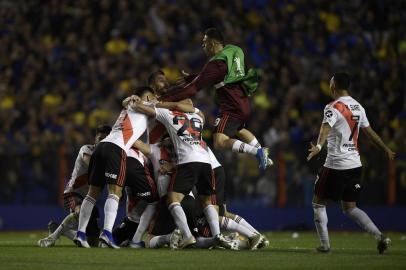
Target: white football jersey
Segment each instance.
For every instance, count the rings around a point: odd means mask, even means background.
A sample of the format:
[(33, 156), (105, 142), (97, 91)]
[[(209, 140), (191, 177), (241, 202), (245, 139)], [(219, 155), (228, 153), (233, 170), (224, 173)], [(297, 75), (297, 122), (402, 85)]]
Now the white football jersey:
[(350, 169), (362, 166), (358, 149), (358, 143), (359, 127), (364, 128), (370, 126), (364, 109), (356, 100), (349, 96), (343, 96), (327, 105), (324, 110), (324, 114), (323, 123), (327, 123), (331, 126), (331, 130), (328, 135), (327, 140), (327, 157), (324, 165), (325, 167), (339, 170)]
[(136, 159), (144, 166), (147, 158), (146, 157), (142, 152), (138, 150), (133, 147), (127, 151), (127, 157), (131, 158), (135, 158)]
[(160, 198), (161, 198), (166, 195), (170, 180), (170, 176), (168, 175), (163, 175), (159, 174), (159, 169), (162, 161), (171, 162), (176, 162), (176, 160), (172, 158), (172, 156), (168, 149), (165, 147), (159, 146), (159, 144), (152, 144), (150, 145), (151, 151), (150, 160), (152, 164), (154, 172), (154, 178), (157, 184), (158, 193)]
[(143, 114), (136, 112), (133, 109), (129, 108), (122, 110), (112, 129), (111, 133), (101, 142), (109, 142), (115, 144), (127, 152), (131, 148), (135, 141), (143, 135), (147, 128), (147, 117)]
[(193, 162), (211, 163), (210, 157), (208, 153), (206, 143), (202, 140), (201, 135), (204, 123), (203, 119), (196, 113), (186, 113), (160, 108), (155, 108), (156, 115), (156, 119), (162, 123), (166, 128), (171, 138), (176, 154), (178, 160), (177, 164), (181, 164)]
[(76, 159), (73, 171), (70, 179), (65, 188), (64, 193), (74, 192), (79, 194), (85, 197), (88, 191), (88, 164), (84, 160), (84, 155), (92, 155), (95, 149), (95, 145), (83, 145), (80, 149), (79, 153)]
[(213, 170), (216, 168), (220, 167), (221, 165), (218, 161), (216, 157), (212, 151), (209, 147), (207, 147), (208, 149), (209, 154), (211, 162), (211, 166)]

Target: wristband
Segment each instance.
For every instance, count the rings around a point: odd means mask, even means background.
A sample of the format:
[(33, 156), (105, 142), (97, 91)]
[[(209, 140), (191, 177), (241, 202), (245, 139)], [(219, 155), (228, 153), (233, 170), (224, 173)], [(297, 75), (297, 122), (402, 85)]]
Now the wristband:
[(322, 148), (323, 147), (319, 144), (317, 144), (316, 147), (317, 148), (318, 148), (320, 152)]

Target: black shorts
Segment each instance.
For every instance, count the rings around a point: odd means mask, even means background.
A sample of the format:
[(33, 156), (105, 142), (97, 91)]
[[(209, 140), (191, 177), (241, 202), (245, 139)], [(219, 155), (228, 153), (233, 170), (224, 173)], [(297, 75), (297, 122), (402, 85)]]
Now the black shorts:
[(127, 157), (125, 151), (118, 146), (112, 143), (106, 142), (102, 142), (97, 145), (95, 150), (90, 159), (89, 167), (88, 171), (89, 179), (89, 184), (95, 186), (102, 187), (106, 184), (112, 184), (117, 185), (122, 187), (124, 185), (126, 174)]
[(175, 169), (174, 173), (172, 174), (168, 189), (168, 193), (172, 191), (186, 195), (196, 186), (197, 192), (200, 195), (207, 195), (207, 196), (215, 194), (215, 184), (213, 172), (210, 164), (206, 163), (198, 162), (191, 162), (178, 165)]
[(223, 115), (215, 120), (213, 133), (222, 133), (230, 137), (234, 137), (238, 131), (244, 128), (245, 128), (245, 122), (239, 119), (226, 114), (223, 114)]
[(219, 205), (220, 209), (220, 214), (224, 214), (224, 206), (223, 206), (225, 203), (225, 180), (226, 180), (225, 176), (225, 172), (223, 167), (221, 165), (213, 170), (214, 172), (215, 181), (216, 191), (216, 204)]
[(63, 193), (64, 208), (65, 210), (70, 212), (74, 212), (76, 207), (81, 205), (84, 198), (83, 196), (77, 193), (73, 192)]
[(151, 176), (149, 169), (146, 165), (145, 168), (138, 160), (134, 158), (128, 157), (127, 160), (127, 166), (126, 181), (125, 185), (130, 188), (131, 194), (126, 194), (131, 197), (136, 197), (142, 200), (144, 200), (150, 203), (157, 201), (159, 197), (156, 184)]
[[(153, 218), (150, 223), (149, 230), (149, 234), (154, 236), (170, 234), (176, 227), (174, 220), (168, 208), (166, 200), (166, 196), (161, 198), (156, 211)], [(196, 223), (196, 211), (195, 204), (196, 206), (195, 200), (192, 196), (186, 195), (182, 201), (181, 205), (185, 213), (187, 219), (188, 225), (191, 231), (195, 231)]]
[(360, 195), (361, 187), (360, 178), (361, 180), (362, 167), (355, 168), (346, 170), (338, 170), (327, 168), (323, 166), (320, 170), (317, 177), (315, 184), (314, 194), (318, 197), (322, 199), (337, 201), (354, 202), (358, 201)]

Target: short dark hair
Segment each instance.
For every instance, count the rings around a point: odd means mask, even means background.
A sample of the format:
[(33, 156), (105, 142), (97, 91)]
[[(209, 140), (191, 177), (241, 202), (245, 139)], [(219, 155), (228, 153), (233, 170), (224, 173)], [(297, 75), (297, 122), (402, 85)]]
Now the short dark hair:
[(336, 72), (333, 76), (334, 81), (336, 89), (339, 90), (348, 90), (350, 86), (351, 80), (349, 74), (345, 72)]
[(163, 75), (165, 76), (164, 72), (162, 70), (159, 70), (155, 71), (149, 75), (147, 82), (149, 86), (151, 86), (155, 80), (158, 75)]
[(96, 134), (101, 133), (105, 134), (109, 134), (111, 132), (112, 128), (108, 125), (99, 125), (96, 129)]
[(134, 95), (136, 95), (140, 97), (145, 93), (148, 92), (154, 93), (153, 89), (151, 87), (147, 86), (138, 86), (140, 87), (136, 87), (134, 91)]
[(217, 29), (212, 27), (205, 30), (204, 34), (209, 38), (213, 39), (221, 43), (222, 44), (224, 44), (224, 41), (222, 33)]

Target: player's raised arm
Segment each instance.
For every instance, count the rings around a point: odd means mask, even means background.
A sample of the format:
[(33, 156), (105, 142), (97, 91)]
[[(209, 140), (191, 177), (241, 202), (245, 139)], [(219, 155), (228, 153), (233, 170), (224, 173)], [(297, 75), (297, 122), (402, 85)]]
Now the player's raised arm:
[(318, 137), (317, 143), (315, 146), (311, 141), (310, 146), (311, 146), (308, 151), (309, 151), (309, 154), (307, 158), (308, 161), (320, 152), (324, 144), (331, 129), (331, 127), (329, 123), (323, 123), (320, 128), (319, 136)]
[(396, 154), (385, 144), (377, 133), (369, 126), (367, 127), (362, 128), (362, 130), (373, 143), (383, 150), (386, 154), (388, 158), (388, 159), (392, 160), (394, 159)]
[(129, 105), (132, 109), (140, 113), (150, 116), (155, 117), (156, 115), (155, 109), (153, 106), (149, 106), (145, 104), (140, 100), (141, 101), (135, 102), (131, 102)]
[(177, 102), (162, 102), (156, 105), (158, 106), (155, 107), (160, 108), (164, 108), (172, 110), (175, 110), (187, 113), (191, 113), (195, 112), (195, 108), (193, 105), (192, 101), (189, 99), (185, 99), (185, 100)]
[(145, 143), (140, 140), (137, 140), (133, 145), (133, 147), (137, 149), (143, 153), (144, 155), (148, 156), (152, 153), (150, 145)]

